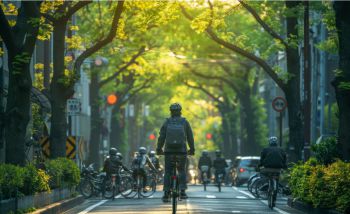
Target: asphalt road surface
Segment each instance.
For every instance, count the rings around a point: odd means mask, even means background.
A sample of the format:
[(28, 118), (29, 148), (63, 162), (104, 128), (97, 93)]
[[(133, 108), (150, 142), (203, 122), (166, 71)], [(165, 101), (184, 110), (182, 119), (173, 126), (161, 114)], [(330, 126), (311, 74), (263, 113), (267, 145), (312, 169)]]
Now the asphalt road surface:
[[(287, 198), (282, 197), (278, 197), (274, 210), (269, 209), (266, 201), (262, 200), (256, 199), (247, 191), (246, 187), (239, 187), (239, 188), (228, 186), (222, 188), (222, 192), (218, 192), (218, 188), (215, 186), (208, 186), (205, 192), (202, 185), (190, 185), (187, 192), (189, 199), (180, 201), (178, 205), (178, 209), (177, 213), (207, 213), (251, 213), (262, 214), (269, 213), (292, 214), (299, 214), (304, 213), (287, 206)], [(115, 200), (106, 200), (99, 197), (92, 198), (87, 200), (83, 203), (64, 213), (66, 214), (84, 214), (88, 213), (95, 214), (113, 213), (128, 214), (156, 214), (171, 213), (171, 203), (164, 203), (161, 201), (162, 193), (163, 192), (159, 191), (149, 198), (137, 199), (125, 199), (117, 195)]]

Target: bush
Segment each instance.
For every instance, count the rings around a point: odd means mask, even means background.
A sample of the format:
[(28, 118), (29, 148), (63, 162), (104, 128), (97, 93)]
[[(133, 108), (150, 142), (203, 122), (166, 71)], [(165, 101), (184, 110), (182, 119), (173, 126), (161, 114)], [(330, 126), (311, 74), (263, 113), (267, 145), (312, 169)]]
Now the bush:
[(350, 173), (350, 163), (345, 163), (339, 160), (328, 166), (317, 164), (316, 158), (312, 158), (304, 164), (300, 163), (295, 165), (292, 169), (289, 181), (289, 185), (291, 189), (293, 197), (305, 202), (312, 204), (314, 207), (327, 208), (335, 208), (343, 213), (345, 209), (350, 207), (350, 181), (349, 177)]
[(46, 163), (46, 167), (47, 171), (51, 177), (50, 184), (51, 188), (64, 187), (68, 187), (70, 188), (79, 184), (80, 178), (80, 171), (76, 164), (71, 160), (66, 158), (56, 158), (58, 159), (51, 160)]
[(24, 168), (24, 186), (19, 190), (26, 195), (30, 195), (35, 193), (38, 192), (48, 191), (50, 190), (49, 183), (50, 176), (44, 171), (40, 169), (36, 169), (34, 165), (30, 164)]
[(336, 158), (340, 158), (340, 154), (339, 154), (337, 146), (337, 142), (336, 137), (328, 137), (320, 142), (319, 144), (315, 144), (311, 146), (311, 150), (313, 151), (316, 158), (319, 163), (324, 165), (328, 165), (334, 162), (335, 162)]
[(19, 188), (23, 187), (24, 181), (24, 168), (9, 164), (0, 164), (0, 192), (2, 196), (0, 196), (4, 199), (10, 198), (15, 196), (17, 192), (16, 192)]

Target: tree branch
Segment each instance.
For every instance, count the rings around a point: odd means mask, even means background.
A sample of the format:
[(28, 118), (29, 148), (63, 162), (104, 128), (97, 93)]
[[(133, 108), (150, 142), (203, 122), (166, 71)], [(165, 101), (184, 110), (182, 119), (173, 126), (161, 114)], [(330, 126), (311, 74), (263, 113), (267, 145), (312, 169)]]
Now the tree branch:
[(83, 0), (85, 1), (80, 1), (75, 4), (75, 5), (68, 9), (67, 13), (65, 15), (66, 18), (69, 18), (80, 9), (85, 6), (93, 2), (91, 1), (93, 0)]
[(115, 78), (121, 73), (127, 69), (130, 65), (134, 64), (137, 58), (142, 55), (145, 51), (145, 46), (142, 46), (138, 52), (129, 60), (129, 62), (120, 68), (119, 68), (117, 72), (114, 73), (114, 74), (107, 78), (101, 81), (100, 80), (99, 87), (103, 87), (103, 86), (111, 81)]
[(279, 35), (269, 26), (263, 21), (254, 9), (242, 0), (238, 0), (240, 3), (248, 12), (252, 14), (255, 19), (265, 30), (266, 31), (274, 38), (278, 40), (287, 48), (289, 47), (289, 46), (285, 40)]
[[(283, 82), (278, 76), (272, 68), (268, 65), (266, 61), (259, 57), (239, 47), (220, 38), (213, 32), (212, 28), (208, 27), (210, 28), (205, 29), (210, 38), (217, 43), (224, 46), (225, 47), (255, 62), (262, 67), (265, 71), (276, 83), (282, 90), (284, 90), (286, 86)], [(180, 6), (181, 10), (185, 17), (192, 21), (194, 19), (193, 18), (186, 10), (181, 4)]]
[(207, 90), (204, 88), (200, 86), (195, 86), (190, 84), (186, 81), (182, 82), (188, 87), (195, 89), (196, 89), (200, 90), (206, 94), (214, 100), (219, 103), (222, 103), (219, 98), (215, 96)]
[(77, 58), (74, 65), (74, 73), (75, 79), (79, 79), (80, 75), (79, 71), (82, 64), (84, 60), (112, 41), (116, 35), (116, 32), (119, 25), (119, 20), (122, 14), (124, 1), (118, 1), (118, 3), (115, 9), (111, 28), (109, 33), (105, 38), (94, 44), (94, 45), (87, 49), (80, 55)]
[(12, 30), (4, 13), (2, 7), (0, 7), (0, 35), (6, 46), (9, 51), (12, 51), (15, 47), (14, 41), (13, 40), (14, 36)]

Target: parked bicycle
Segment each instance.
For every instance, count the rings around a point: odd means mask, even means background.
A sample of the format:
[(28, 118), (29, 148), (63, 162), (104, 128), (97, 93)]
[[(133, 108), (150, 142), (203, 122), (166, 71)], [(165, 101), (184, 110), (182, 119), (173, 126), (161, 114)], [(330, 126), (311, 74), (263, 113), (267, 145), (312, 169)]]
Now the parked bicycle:
[(104, 173), (99, 173), (93, 169), (93, 164), (91, 164), (87, 167), (83, 165), (81, 173), (81, 180), (79, 185), (78, 188), (81, 193), (85, 198), (89, 198), (93, 195), (98, 196), (101, 192), (103, 195), (103, 181), (105, 178), (106, 174)]

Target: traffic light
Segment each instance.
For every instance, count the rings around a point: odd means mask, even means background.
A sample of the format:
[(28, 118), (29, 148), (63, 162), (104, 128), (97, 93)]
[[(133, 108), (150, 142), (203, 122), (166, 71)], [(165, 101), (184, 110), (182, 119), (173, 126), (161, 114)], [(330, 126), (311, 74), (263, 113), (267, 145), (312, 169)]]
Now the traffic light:
[(115, 94), (111, 94), (107, 96), (107, 104), (112, 105), (114, 105), (117, 101), (118, 99), (116, 95)]
[(156, 137), (153, 133), (149, 135), (149, 139), (151, 140), (155, 140), (156, 138)]
[(213, 139), (212, 138), (212, 134), (211, 133), (207, 133), (206, 135), (206, 139), (209, 140)]

